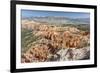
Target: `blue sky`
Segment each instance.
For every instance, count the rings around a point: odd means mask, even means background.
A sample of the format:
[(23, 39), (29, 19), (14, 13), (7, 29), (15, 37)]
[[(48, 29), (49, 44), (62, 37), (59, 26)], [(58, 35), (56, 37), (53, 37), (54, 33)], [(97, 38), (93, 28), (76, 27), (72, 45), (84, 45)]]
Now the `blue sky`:
[(21, 14), (22, 18), (25, 17), (33, 17), (37, 16), (35, 17), (42, 16), (62, 16), (70, 18), (90, 18), (90, 13), (76, 12), (63, 12), (49, 11), (45, 11), (31, 10), (21, 10)]

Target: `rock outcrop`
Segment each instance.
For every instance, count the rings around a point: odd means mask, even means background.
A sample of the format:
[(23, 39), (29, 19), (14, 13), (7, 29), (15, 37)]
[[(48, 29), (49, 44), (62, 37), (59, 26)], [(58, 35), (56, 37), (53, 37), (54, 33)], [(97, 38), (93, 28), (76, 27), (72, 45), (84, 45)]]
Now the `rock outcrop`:
[(29, 48), (28, 49), (26, 52), (22, 53), (21, 60), (22, 63), (39, 62), (57, 61), (61, 61), (78, 60), (82, 60), (89, 59), (90, 55), (90, 32), (80, 30), (74, 27), (66, 26), (67, 27), (56, 26), (52, 26), (47, 24), (43, 24), (35, 22), (30, 22), (26, 21), (28, 22), (22, 22), (22, 30), (23, 28), (26, 29), (32, 29), (32, 35), (33, 33), (35, 37), (41, 37), (37, 40), (32, 42), (32, 46)]

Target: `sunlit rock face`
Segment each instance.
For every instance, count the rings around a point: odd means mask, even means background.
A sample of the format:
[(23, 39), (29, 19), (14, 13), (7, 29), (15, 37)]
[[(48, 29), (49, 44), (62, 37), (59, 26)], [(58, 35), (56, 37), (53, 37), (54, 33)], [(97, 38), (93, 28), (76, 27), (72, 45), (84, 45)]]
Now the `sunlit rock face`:
[(57, 52), (58, 55), (60, 56), (58, 60), (62, 61), (73, 60), (80, 60), (89, 59), (90, 55), (90, 51), (89, 47), (86, 47), (77, 49), (73, 48), (67, 49), (62, 49)]

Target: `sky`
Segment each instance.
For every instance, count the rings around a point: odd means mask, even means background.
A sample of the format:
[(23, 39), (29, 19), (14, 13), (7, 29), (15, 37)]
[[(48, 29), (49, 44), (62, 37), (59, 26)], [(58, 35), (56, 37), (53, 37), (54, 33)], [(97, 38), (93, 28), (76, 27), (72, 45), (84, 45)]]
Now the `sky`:
[(90, 18), (90, 13), (78, 12), (62, 12), (58, 11), (60, 12), (56, 11), (46, 11), (32, 10), (23, 10), (22, 8), (21, 13), (22, 18), (29, 17), (34, 17), (47, 16), (62, 16), (70, 18)]

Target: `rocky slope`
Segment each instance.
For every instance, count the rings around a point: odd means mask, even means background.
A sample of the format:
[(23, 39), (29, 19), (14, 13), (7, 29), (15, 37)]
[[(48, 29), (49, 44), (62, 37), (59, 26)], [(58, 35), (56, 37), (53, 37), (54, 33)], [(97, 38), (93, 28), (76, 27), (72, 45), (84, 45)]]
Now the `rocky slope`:
[(66, 26), (62, 27), (62, 26), (51, 25), (48, 23), (43, 23), (32, 21), (27, 20), (23, 20), (22, 23), (22, 52), (21, 61), (22, 63), (39, 62), (57, 61), (61, 61), (78, 60), (82, 60), (89, 59), (90, 55), (90, 32), (88, 31), (81, 30), (75, 27), (70, 26)]

